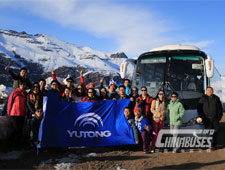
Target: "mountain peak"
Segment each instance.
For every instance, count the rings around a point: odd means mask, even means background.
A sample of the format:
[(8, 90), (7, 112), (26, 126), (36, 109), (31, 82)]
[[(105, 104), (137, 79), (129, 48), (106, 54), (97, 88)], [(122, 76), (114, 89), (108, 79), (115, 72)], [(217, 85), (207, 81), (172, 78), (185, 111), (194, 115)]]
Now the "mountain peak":
[(76, 68), (81, 67), (85, 70), (89, 71), (103, 75), (111, 76), (115, 75), (119, 76), (120, 65), (127, 57), (124, 52), (110, 53), (104, 52), (93, 49), (89, 47), (82, 47), (74, 45), (58, 39), (56, 37), (45, 34), (36, 34), (32, 35), (25, 32), (26, 31), (19, 32), (12, 30), (0, 30), (0, 59), (2, 62), (0, 66), (4, 71), (4, 67), (8, 64), (16, 69), (26, 66), (24, 67), (32, 68), (36, 75), (38, 70), (42, 74), (49, 74), (52, 68), (59, 69), (64, 73), (59, 76), (64, 77), (71, 73), (71, 69), (64, 72), (59, 68)]

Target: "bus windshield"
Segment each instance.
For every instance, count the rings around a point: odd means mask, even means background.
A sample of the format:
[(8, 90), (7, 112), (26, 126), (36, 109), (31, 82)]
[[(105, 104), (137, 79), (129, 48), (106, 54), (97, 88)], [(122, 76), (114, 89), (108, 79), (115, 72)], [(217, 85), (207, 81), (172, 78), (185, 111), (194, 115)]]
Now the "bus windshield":
[[(155, 97), (159, 89), (166, 88), (167, 93), (168, 97), (169, 97), (173, 90), (179, 93), (179, 98), (183, 100), (187, 106), (190, 101), (194, 101), (193, 99), (199, 100), (199, 99), (203, 93), (204, 71), (203, 60), (203, 56), (193, 55), (178, 54), (176, 55), (160, 56), (156, 57), (152, 56), (142, 58), (138, 61), (136, 71), (134, 77), (134, 85), (138, 87), (145, 86), (148, 88), (148, 93), (154, 97)], [(189, 108), (193, 108), (190, 105)]]
[(185, 99), (196, 98), (200, 98), (203, 92), (203, 82), (204, 76), (203, 78), (204, 72), (203, 61), (201, 57), (199, 56), (174, 56), (170, 58), (167, 75), (168, 86), (173, 90), (179, 92), (181, 97)]

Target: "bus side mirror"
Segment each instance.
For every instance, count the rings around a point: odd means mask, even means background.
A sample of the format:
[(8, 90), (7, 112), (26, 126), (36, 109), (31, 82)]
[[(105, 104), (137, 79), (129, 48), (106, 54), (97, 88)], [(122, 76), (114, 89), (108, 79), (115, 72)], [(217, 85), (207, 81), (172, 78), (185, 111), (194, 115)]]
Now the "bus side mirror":
[(214, 73), (214, 62), (209, 55), (208, 57), (207, 55), (207, 59), (205, 61), (206, 74), (208, 78), (212, 78)]
[(128, 61), (126, 60), (124, 60), (121, 65), (120, 68), (120, 75), (123, 80), (125, 78), (127, 73), (127, 69)]

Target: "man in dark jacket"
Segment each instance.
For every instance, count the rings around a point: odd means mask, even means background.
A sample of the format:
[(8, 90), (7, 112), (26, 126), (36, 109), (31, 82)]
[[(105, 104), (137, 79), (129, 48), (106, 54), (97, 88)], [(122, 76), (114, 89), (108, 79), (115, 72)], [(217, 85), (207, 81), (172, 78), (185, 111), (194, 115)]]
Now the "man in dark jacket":
[(197, 109), (200, 117), (203, 119), (203, 122), (205, 126), (205, 128), (210, 129), (214, 129), (215, 131), (213, 136), (212, 147), (209, 149), (213, 149), (217, 144), (217, 135), (219, 128), (219, 121), (221, 120), (222, 116), (222, 105), (219, 97), (213, 94), (213, 88), (211, 87), (207, 87), (205, 96), (204, 94), (199, 101)]
[(19, 75), (17, 75), (11, 70), (9, 66), (6, 66), (5, 69), (11, 76), (12, 77), (14, 81), (13, 82), (13, 87), (12, 91), (18, 88), (19, 88), (19, 82), (23, 81), (24, 82), (25, 82), (27, 87), (30, 88), (32, 87), (32, 85), (29, 79), (28, 77), (27, 79), (27, 69), (24, 67), (20, 69)]
[[(9, 66), (6, 66), (5, 69), (11, 76), (13, 80), (13, 84), (12, 91), (13, 91), (18, 88), (19, 88), (19, 82), (25, 82), (27, 87), (30, 88), (31, 88), (32, 85), (30, 81), (27, 77), (27, 69), (25, 68), (21, 68), (19, 74), (17, 75), (11, 70)], [(8, 98), (5, 103), (2, 111), (2, 115), (6, 115), (7, 111), (7, 106)]]
[(62, 99), (61, 98), (61, 94), (59, 90), (58, 89), (58, 81), (56, 80), (52, 80), (51, 83), (51, 88), (47, 93), (47, 97), (50, 98), (58, 100)]

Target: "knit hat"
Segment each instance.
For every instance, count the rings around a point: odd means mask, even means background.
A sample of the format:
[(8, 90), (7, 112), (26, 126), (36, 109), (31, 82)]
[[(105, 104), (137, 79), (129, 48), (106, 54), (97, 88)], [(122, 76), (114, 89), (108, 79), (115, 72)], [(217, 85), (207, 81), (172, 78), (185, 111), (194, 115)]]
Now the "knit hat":
[(88, 88), (92, 88), (90, 87), (93, 86), (95, 87), (95, 84), (92, 82), (91, 82), (88, 84)]
[(133, 111), (134, 112), (138, 111), (141, 112), (141, 108), (139, 107), (135, 107)]
[(116, 83), (112, 78), (109, 83), (108, 89), (111, 85), (114, 85), (116, 89), (117, 87)]

